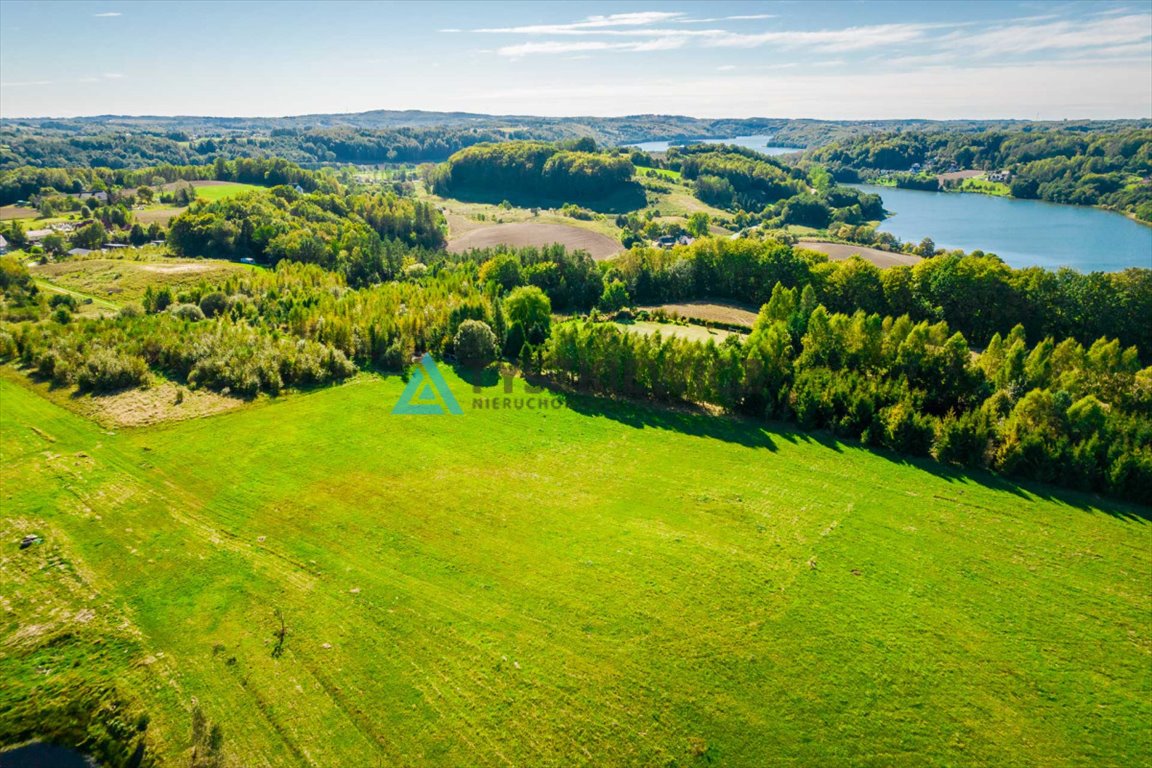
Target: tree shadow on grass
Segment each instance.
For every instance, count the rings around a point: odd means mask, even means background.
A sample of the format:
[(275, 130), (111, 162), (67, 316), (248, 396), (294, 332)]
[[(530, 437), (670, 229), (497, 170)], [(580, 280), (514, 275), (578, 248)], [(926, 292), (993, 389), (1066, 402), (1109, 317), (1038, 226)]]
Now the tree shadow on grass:
[[(1008, 478), (981, 468), (967, 468), (941, 463), (931, 458), (906, 456), (886, 450), (860, 445), (862, 449), (895, 464), (916, 468), (941, 479), (955, 487), (959, 494), (963, 494), (965, 485), (976, 485), (1013, 495), (1024, 502), (1033, 503), (1041, 501), (1066, 505), (1085, 512), (1100, 513), (1131, 522), (1152, 523), (1152, 509), (1138, 504), (1083, 491), (1061, 488), (1036, 481)], [(973, 501), (933, 493), (933, 499), (955, 503), (975, 509), (986, 509)]]
[(583, 415), (606, 418), (637, 429), (661, 429), (694, 436), (705, 437), (742, 445), (746, 447), (765, 449), (774, 452), (779, 449), (765, 424), (741, 418), (715, 415), (686, 408), (662, 407), (635, 401), (611, 399), (577, 392), (565, 391), (563, 395), (567, 408)]
[(747, 418), (713, 414), (684, 407), (663, 406), (640, 401), (607, 398), (579, 392), (560, 390), (565, 398), (567, 407), (583, 415), (608, 418), (636, 429), (652, 428), (716, 439), (753, 448), (764, 448), (774, 452), (778, 450), (777, 439), (792, 443), (815, 443), (837, 453), (844, 453), (846, 448), (856, 448), (894, 463), (916, 469), (940, 478), (956, 488), (958, 497), (932, 493), (932, 499), (984, 510), (978, 501), (961, 498), (965, 486), (974, 485), (1010, 494), (1024, 502), (1033, 503), (1043, 501), (1066, 505), (1085, 512), (1105, 514), (1129, 522), (1152, 523), (1152, 509), (1138, 504), (1036, 482), (1006, 478), (983, 469), (969, 469), (941, 463), (926, 457), (912, 457), (838, 438), (827, 431), (806, 432), (787, 422), (762, 422)]

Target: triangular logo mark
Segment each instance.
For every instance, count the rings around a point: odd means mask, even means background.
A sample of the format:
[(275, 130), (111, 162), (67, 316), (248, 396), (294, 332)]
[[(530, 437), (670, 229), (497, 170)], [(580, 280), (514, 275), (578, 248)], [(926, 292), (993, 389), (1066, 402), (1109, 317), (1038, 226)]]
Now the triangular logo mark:
[(463, 412), (430, 354), (425, 354), (413, 374), (399, 400), (391, 412), (400, 415), (442, 415), (448, 413), (460, 416)]

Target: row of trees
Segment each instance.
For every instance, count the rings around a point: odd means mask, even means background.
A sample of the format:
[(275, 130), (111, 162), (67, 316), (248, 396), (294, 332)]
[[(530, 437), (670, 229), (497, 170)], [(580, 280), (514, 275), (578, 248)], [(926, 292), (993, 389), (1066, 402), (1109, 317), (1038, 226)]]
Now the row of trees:
[(835, 311), (852, 312), (858, 309), (883, 315), (908, 315), (916, 320), (946, 321), (977, 345), (987, 344), (996, 332), (1005, 333), (1019, 323), (1032, 339), (1072, 337), (1086, 344), (1104, 335), (1144, 350), (1152, 349), (1152, 333), (1146, 320), (1152, 316), (1152, 270), (1131, 269), (1116, 273), (1082, 273), (1065, 268), (1054, 272), (1037, 267), (1015, 270), (994, 256), (949, 254), (926, 259), (916, 265), (881, 269), (860, 258), (834, 263), (819, 254), (775, 241), (708, 239), (674, 249), (635, 248), (613, 260), (605, 279), (621, 279), (635, 304), (655, 304), (716, 297), (758, 306), (768, 300), (775, 283), (802, 289), (810, 286), (814, 300)]
[(1019, 326), (1004, 339), (997, 335), (986, 353), (974, 359), (965, 338), (943, 323), (913, 322), (909, 317), (830, 313), (821, 305), (809, 311), (796, 291), (777, 286), (746, 341), (731, 335), (721, 344), (696, 342), (673, 336), (634, 334), (613, 324), (572, 321), (558, 326), (545, 350), (544, 369), (570, 384), (601, 393), (712, 405), (757, 417), (796, 421), (803, 429), (819, 429), (889, 450), (1088, 490), (1103, 491), (1147, 504), (1152, 497), (1152, 368), (1140, 369), (1135, 349), (1122, 349), (1116, 340), (1098, 339), (1088, 350), (1075, 341), (1046, 339), (1029, 348)]
[(118, 169), (102, 166), (39, 167), (21, 166), (0, 172), (0, 206), (56, 194), (79, 195), (83, 193), (106, 192), (115, 198), (119, 190), (127, 190), (131, 198), (141, 186), (159, 187), (181, 181), (219, 180), (266, 186), (284, 185), (299, 186), (306, 191), (321, 190), (331, 192), (339, 192), (339, 185), (331, 174), (308, 171), (282, 158), (241, 158), (233, 160), (218, 158), (213, 162), (201, 165), (159, 165), (136, 169)]

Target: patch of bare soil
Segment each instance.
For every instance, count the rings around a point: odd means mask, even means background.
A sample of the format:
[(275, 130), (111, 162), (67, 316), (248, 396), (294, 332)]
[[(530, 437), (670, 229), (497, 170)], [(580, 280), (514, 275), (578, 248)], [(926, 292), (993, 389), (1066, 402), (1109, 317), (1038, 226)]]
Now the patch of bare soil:
[(171, 382), (164, 382), (145, 389), (132, 389), (108, 395), (85, 395), (72, 398), (73, 403), (89, 417), (107, 426), (122, 427), (138, 427), (164, 422), (202, 417), (235, 409), (243, 405), (245, 401), (204, 390), (189, 390)]

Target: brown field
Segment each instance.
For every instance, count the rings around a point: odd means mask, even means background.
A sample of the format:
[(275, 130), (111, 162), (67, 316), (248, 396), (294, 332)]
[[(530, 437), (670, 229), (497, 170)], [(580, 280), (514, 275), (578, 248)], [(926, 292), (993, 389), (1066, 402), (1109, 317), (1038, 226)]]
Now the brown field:
[(848, 259), (853, 255), (859, 255), (866, 260), (881, 268), (903, 265), (911, 266), (919, 263), (920, 257), (914, 255), (890, 252), (859, 245), (801, 240), (797, 247), (818, 252), (827, 255), (831, 261), (840, 261)]
[(516, 247), (535, 246), (539, 247), (557, 243), (564, 245), (570, 250), (585, 250), (596, 260), (607, 259), (623, 250), (620, 242), (605, 235), (569, 225), (525, 222), (483, 226), (463, 233), (449, 242), (448, 251), (458, 253), (477, 248), (488, 248), (500, 245)]
[(667, 313), (676, 315), (685, 318), (751, 328), (757, 317), (757, 312), (748, 309), (737, 305), (714, 303), (703, 301), (695, 301), (675, 304), (639, 307), (649, 311), (660, 309)]
[(952, 181), (960, 181), (965, 179), (982, 177), (987, 172), (976, 170), (963, 170), (938, 175), (937, 179), (943, 182)]
[(155, 222), (165, 225), (173, 218), (183, 212), (186, 208), (163, 208), (161, 209), (150, 209), (134, 211), (134, 215), (138, 222), (145, 226)]
[(15, 206), (16, 205), (9, 205), (7, 206), (0, 206), (0, 221), (4, 221), (20, 219), (36, 218), (39, 214), (37, 210), (32, 208)]

